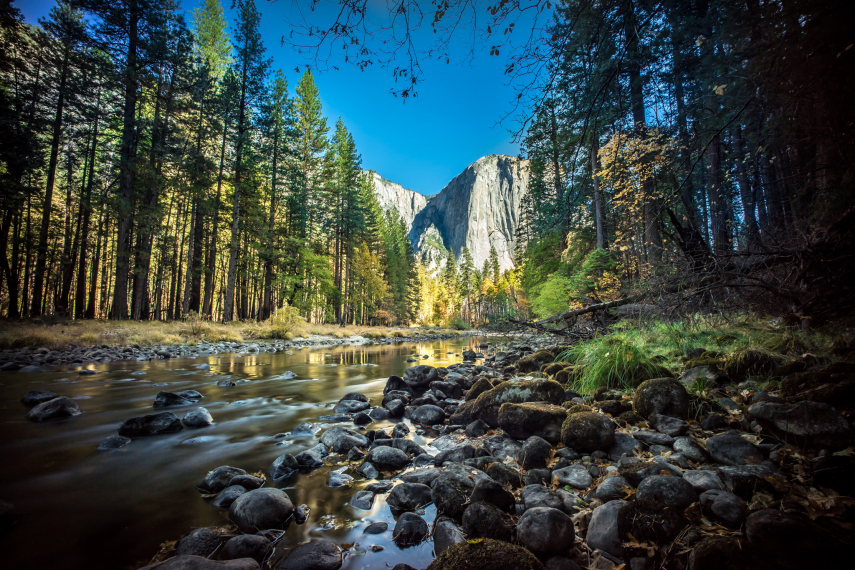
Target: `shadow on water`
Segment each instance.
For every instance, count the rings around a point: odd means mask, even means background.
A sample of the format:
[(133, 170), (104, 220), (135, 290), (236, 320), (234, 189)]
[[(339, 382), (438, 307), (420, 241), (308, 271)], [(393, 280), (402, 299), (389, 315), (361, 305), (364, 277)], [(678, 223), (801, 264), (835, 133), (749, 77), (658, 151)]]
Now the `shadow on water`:
[[(8, 567), (67, 569), (133, 569), (149, 560), (164, 540), (177, 539), (193, 528), (228, 524), (228, 518), (201, 498), (194, 487), (209, 469), (228, 463), (251, 472), (267, 472), (273, 460), (283, 452), (296, 453), (317, 443), (317, 436), (292, 436), (288, 433), (301, 422), (315, 422), (326, 428), (336, 424), (318, 419), (332, 413), (332, 405), (349, 391), (363, 392), (378, 406), (387, 377), (419, 363), (441, 366), (461, 361), (460, 353), (484, 339), (469, 337), (424, 343), (307, 349), (278, 354), (216, 355), (202, 358), (95, 365), (98, 374), (80, 377), (76, 372), (0, 373), (4, 397), (0, 403), (0, 448), (5, 466), (0, 471), (0, 500), (12, 505), (12, 516), (2, 518), (2, 549)], [(352, 488), (332, 489), (326, 486), (329, 467), (290, 480), (284, 487), (295, 504), (307, 503), (312, 513), (306, 525), (289, 527), (283, 549), (311, 538), (326, 538), (342, 543), (354, 543), (343, 568), (383, 568), (404, 561), (420, 569), (433, 558), (431, 541), (401, 551), (391, 540), (394, 519), (386, 503), (376, 499), (372, 511), (357, 510), (347, 504), (354, 493), (371, 482), (358, 479)], [(152, 412), (153, 397), (159, 390), (174, 391), (197, 389), (206, 397), (200, 402), (214, 416), (214, 426), (162, 436), (137, 439), (123, 449), (99, 453), (95, 447), (127, 418)], [(20, 399), (29, 390), (48, 390), (77, 399), (85, 414), (68, 420), (38, 424), (27, 421)], [(389, 522), (389, 531), (380, 535), (362, 535), (365, 525), (378, 521)], [(227, 377), (237, 384), (226, 388), (216, 383)], [(435, 517), (432, 505), (423, 513), (429, 522)], [(408, 364), (407, 359), (414, 354), (430, 356)], [(193, 405), (170, 409), (180, 416)], [(369, 428), (388, 427), (390, 422), (375, 422)], [(371, 545), (384, 547), (373, 553)]]

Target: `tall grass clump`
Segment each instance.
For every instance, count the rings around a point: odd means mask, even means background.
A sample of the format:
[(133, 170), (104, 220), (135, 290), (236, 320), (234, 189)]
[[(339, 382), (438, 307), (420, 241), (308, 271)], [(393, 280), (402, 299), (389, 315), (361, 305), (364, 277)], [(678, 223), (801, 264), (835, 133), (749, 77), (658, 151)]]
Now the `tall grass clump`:
[(595, 338), (577, 345), (557, 356), (555, 361), (568, 361), (578, 365), (578, 373), (573, 383), (573, 389), (581, 393), (591, 394), (601, 387), (624, 389), (633, 388), (647, 379), (669, 375), (669, 371), (661, 366), (642, 348), (635, 343), (633, 337), (624, 333), (613, 333), (615, 334)]
[(287, 305), (278, 309), (268, 320), (263, 323), (258, 332), (258, 338), (290, 339), (304, 335), (307, 329), (307, 322), (300, 314), (298, 308)]

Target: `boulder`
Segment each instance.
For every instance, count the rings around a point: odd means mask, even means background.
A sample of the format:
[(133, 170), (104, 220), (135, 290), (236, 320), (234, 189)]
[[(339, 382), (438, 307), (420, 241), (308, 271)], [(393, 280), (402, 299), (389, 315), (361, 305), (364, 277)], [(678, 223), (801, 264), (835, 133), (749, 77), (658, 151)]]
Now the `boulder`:
[(477, 481), (489, 477), (478, 469), (457, 464), (449, 464), (443, 468), (441, 473), (432, 484), (432, 500), (436, 506), (439, 514), (445, 514), (456, 520), (460, 520), (464, 512), (466, 504)]
[(100, 442), (97, 448), (98, 451), (108, 451), (115, 450), (130, 444), (132, 440), (127, 437), (115, 434), (107, 437)]
[(161, 391), (156, 396), (153, 405), (154, 408), (162, 408), (188, 405), (194, 403), (194, 400), (182, 396), (178, 394), (166, 391)]
[(644, 418), (648, 418), (655, 414), (662, 414), (682, 419), (688, 417), (689, 407), (689, 396), (682, 384), (670, 378), (659, 378), (645, 381), (637, 388), (633, 401), (634, 411)]
[(541, 556), (568, 552), (572, 548), (575, 537), (575, 533), (572, 519), (562, 511), (553, 508), (539, 507), (526, 510), (520, 518), (516, 525), (516, 533), (517, 541), (531, 551)]
[(429, 386), (431, 382), (436, 381), (441, 379), (436, 368), (426, 365), (418, 365), (407, 369), (403, 381), (407, 388), (418, 394), (425, 392)]
[(511, 511), (515, 504), (514, 496), (499, 483), (489, 478), (481, 479), (476, 483), (470, 496), (469, 503), (481, 502), (490, 504), (499, 508), (505, 511)]
[(442, 408), (434, 405), (427, 404), (419, 406), (412, 411), (410, 419), (415, 423), (427, 426), (431, 426), (442, 423), (445, 419), (446, 415)]
[(763, 401), (751, 405), (748, 410), (748, 415), (759, 422), (763, 427), (784, 440), (808, 447), (838, 449), (851, 444), (853, 435), (848, 422), (838, 411), (826, 403), (810, 401), (803, 401), (791, 404)]
[(462, 519), (462, 528), (469, 539), (482, 538), (490, 538), (511, 542), (514, 535), (514, 526), (511, 517), (505, 512), (493, 505), (481, 502), (473, 502), (466, 507)]
[(664, 544), (669, 542), (677, 536), (688, 523), (682, 513), (674, 509), (661, 508), (653, 510), (645, 508), (639, 501), (631, 501), (622, 507), (618, 515), (618, 527), (622, 541), (648, 541), (658, 544)]
[(374, 492), (367, 490), (361, 490), (352, 497), (350, 503), (353, 507), (364, 510), (369, 510), (372, 508), (375, 495)]
[(594, 509), (587, 530), (585, 539), (590, 549), (598, 549), (618, 558), (623, 557), (621, 535), (619, 531), (619, 514), (623, 507), (628, 504), (625, 500), (613, 500)]
[(43, 402), (36, 405), (28, 412), (26, 416), (28, 420), (36, 422), (42, 422), (54, 419), (68, 418), (82, 414), (84, 412), (75, 401), (67, 397), (60, 396)]
[(156, 564), (143, 567), (139, 570), (259, 570), (260, 567), (258, 562), (251, 558), (245, 558), (222, 561), (217, 561), (194, 555), (178, 555)]
[(702, 493), (699, 498), (702, 512), (709, 517), (722, 523), (726, 526), (737, 529), (741, 526), (747, 515), (748, 509), (746, 502), (734, 494), (726, 491), (716, 489), (712, 489)]
[(180, 419), (173, 412), (163, 412), (152, 414), (130, 418), (123, 423), (119, 429), (119, 434), (128, 437), (137, 437), (152, 436), (177, 432), (182, 430), (183, 426)]
[(599, 450), (609, 450), (615, 442), (615, 422), (607, 416), (593, 412), (578, 412), (568, 415), (562, 426), (561, 439), (564, 444), (579, 452), (589, 452)]
[(540, 402), (559, 404), (564, 401), (564, 388), (557, 382), (550, 380), (518, 380), (514, 381), (506, 381), (482, 393), (474, 400), (460, 406), (450, 420), (455, 424), (465, 424), (479, 418), (492, 427), (498, 427), (498, 412), (502, 404), (507, 403)]
[(294, 507), (289, 497), (284, 491), (274, 488), (260, 488), (248, 492), (237, 498), (231, 505), (229, 512), (230, 519), (237, 525), (240, 530), (246, 533), (252, 533), (262, 530), (274, 528), (285, 528), (294, 512)]
[(219, 466), (206, 474), (202, 481), (197, 484), (197, 488), (200, 492), (208, 494), (217, 493), (227, 487), (235, 477), (247, 475), (246, 471), (240, 468), (229, 466)]
[(685, 435), (688, 431), (689, 427), (688, 423), (684, 420), (661, 414), (653, 414), (650, 418), (651, 424), (660, 432), (669, 436), (674, 437)]
[(247, 492), (246, 488), (238, 484), (231, 484), (219, 492), (211, 502), (211, 505), (218, 509), (227, 510), (238, 497)]
[(734, 466), (761, 463), (765, 457), (762, 449), (745, 438), (743, 434), (735, 430), (732, 430), (712, 436), (706, 441), (707, 451), (715, 462)]
[(401, 469), (407, 465), (410, 461), (407, 455), (402, 450), (389, 446), (381, 445), (370, 450), (367, 460), (381, 470), (396, 470)]
[(680, 477), (669, 475), (653, 475), (642, 480), (637, 489), (636, 498), (639, 504), (651, 510), (670, 508), (682, 511), (697, 500), (697, 494), (692, 485)]
[(209, 426), (213, 424), (213, 417), (205, 407), (199, 407), (187, 412), (182, 420), (185, 426), (192, 428), (200, 428)]
[(399, 547), (403, 547), (412, 546), (420, 543), (429, 535), (429, 530), (427, 522), (420, 516), (412, 512), (405, 512), (398, 517), (393, 532), (393, 539)]
[(543, 438), (536, 435), (532, 435), (525, 440), (522, 449), (521, 465), (526, 469), (537, 468), (542, 468), (546, 466), (552, 454), (552, 445)]
[(434, 545), (434, 549), (437, 556), (441, 554), (450, 547), (454, 545), (466, 542), (466, 538), (461, 528), (453, 521), (445, 517), (440, 517), (434, 522), (432, 534)]
[(592, 485), (593, 479), (585, 466), (580, 464), (575, 464), (563, 468), (552, 470), (552, 483), (561, 486), (568, 485), (577, 489), (586, 489)]
[(599, 484), (593, 494), (593, 497), (598, 499), (604, 502), (608, 502), (617, 499), (623, 499), (627, 497), (631, 490), (629, 483), (622, 476), (613, 476), (605, 479)]
[(428, 566), (428, 570), (480, 570), (495, 569), (534, 570), (545, 570), (544, 565), (530, 552), (521, 546), (498, 540), (486, 539), (478, 541), (468, 541), (453, 545), (446, 549)]
[(352, 447), (363, 447), (367, 446), (369, 442), (367, 437), (353, 430), (342, 427), (332, 427), (325, 432), (320, 439), (323, 444), (334, 452), (339, 453), (347, 453)]
[(21, 403), (28, 408), (31, 408), (37, 405), (59, 397), (60, 395), (49, 391), (36, 390), (30, 391), (21, 398)]
[(366, 401), (356, 400), (341, 400), (334, 408), (334, 413), (345, 414), (354, 414), (370, 408), (370, 404)]
[(271, 547), (271, 543), (268, 538), (258, 535), (239, 535), (231, 538), (224, 544), (222, 552), (222, 557), (226, 559), (252, 558), (260, 563), (265, 559)]
[(360, 401), (368, 403), (370, 400), (365, 394), (356, 392), (350, 392), (343, 396), (339, 401), (349, 400), (356, 401)]
[(319, 443), (314, 446), (297, 454), (295, 457), (299, 470), (304, 472), (308, 472), (323, 466), (324, 462), (324, 458), (328, 455), (329, 451), (323, 443)]
[(180, 539), (176, 547), (176, 555), (194, 555), (201, 556), (206, 558), (212, 555), (219, 547), (224, 538), (221, 535), (214, 531), (208, 528), (199, 528), (192, 531), (187, 535)]
[(519, 403), (508, 402), (501, 405), (498, 414), (498, 425), (510, 436), (516, 439), (525, 439), (533, 435), (539, 436), (553, 444), (558, 442), (560, 438), (562, 425), (567, 415), (566, 410), (562, 407), (554, 404), (529, 402)]
[(724, 488), (724, 484), (718, 475), (714, 471), (708, 470), (688, 470), (683, 472), (683, 479), (689, 483), (694, 488), (697, 493), (702, 493), (710, 489), (720, 490)]
[(387, 497), (386, 501), (389, 506), (398, 511), (412, 511), (431, 502), (431, 488), (426, 485), (418, 483), (404, 483), (394, 487)]
[(296, 548), (277, 566), (277, 570), (337, 570), (343, 564), (343, 556), (341, 548), (337, 545), (328, 541), (320, 540), (300, 545)]

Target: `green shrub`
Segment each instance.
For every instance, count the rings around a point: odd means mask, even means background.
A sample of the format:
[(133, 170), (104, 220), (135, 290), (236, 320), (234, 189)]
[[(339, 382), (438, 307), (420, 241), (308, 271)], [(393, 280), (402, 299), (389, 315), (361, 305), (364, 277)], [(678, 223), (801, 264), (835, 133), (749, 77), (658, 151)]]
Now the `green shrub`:
[(578, 366), (573, 383), (573, 389), (581, 393), (593, 394), (600, 387), (624, 389), (633, 388), (645, 380), (671, 374), (668, 370), (653, 361), (653, 355), (647, 353), (623, 333), (615, 333), (608, 336), (603, 336), (584, 342), (557, 356), (556, 360), (574, 361)]
[(306, 320), (301, 316), (298, 309), (287, 305), (278, 309), (264, 324), (265, 325), (259, 334), (264, 338), (289, 339), (299, 334), (306, 328), (307, 324)]

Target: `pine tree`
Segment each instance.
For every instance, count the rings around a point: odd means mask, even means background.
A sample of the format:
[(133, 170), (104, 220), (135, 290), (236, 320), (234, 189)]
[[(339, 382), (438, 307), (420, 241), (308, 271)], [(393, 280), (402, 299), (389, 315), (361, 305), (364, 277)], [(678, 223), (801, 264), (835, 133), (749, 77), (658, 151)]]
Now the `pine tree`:
[(260, 15), (253, 0), (239, 0), (237, 4), (238, 8), (238, 19), (235, 31), (235, 73), (238, 83), (238, 109), (236, 122), (235, 161), (233, 183), (231, 234), (226, 288), (223, 309), (223, 322), (233, 321), (241, 232), (242, 210), (244, 197), (251, 189), (246, 178), (246, 160), (254, 129), (252, 114), (262, 95), (270, 61), (265, 57), (265, 49), (259, 30)]

